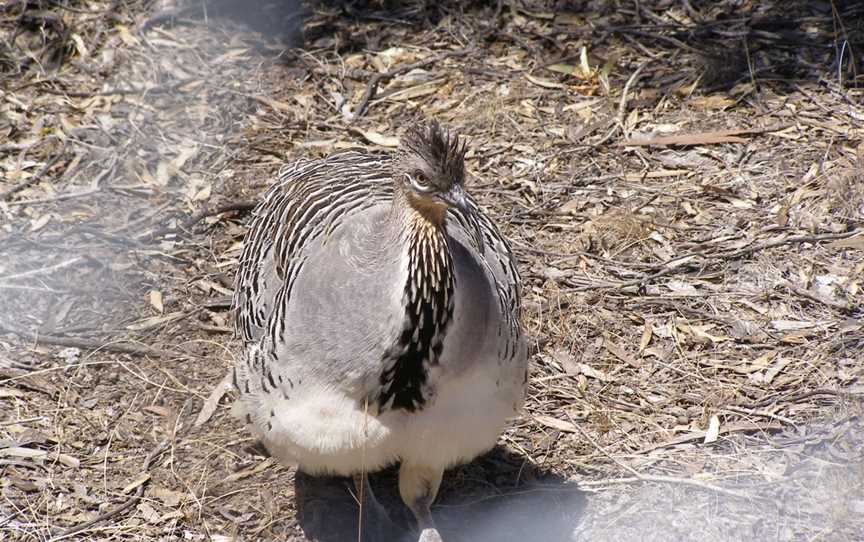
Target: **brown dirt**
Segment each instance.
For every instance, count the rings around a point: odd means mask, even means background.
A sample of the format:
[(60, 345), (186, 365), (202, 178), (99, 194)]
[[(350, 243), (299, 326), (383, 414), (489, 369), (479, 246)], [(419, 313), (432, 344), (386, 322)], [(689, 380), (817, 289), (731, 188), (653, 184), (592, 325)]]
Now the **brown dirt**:
[[(285, 50), (294, 23), (289, 3), (237, 10), (229, 0), (177, 8), (143, 2), (18, 1), (0, 7), (0, 237), (0, 540), (72, 539), (91, 540), (354, 540), (354, 507), (343, 480), (309, 479), (262, 456), (223, 403), (202, 428), (192, 427), (196, 414), (236, 356), (227, 305), (248, 207), (283, 161), (355, 146), (386, 152), (408, 123), (434, 116), (469, 139), (470, 188), (513, 241), (525, 284), (525, 323), (534, 341), (531, 384), (525, 415), (510, 426), (494, 451), (447, 474), (436, 512), (447, 540), (862, 540), (864, 504), (864, 103), (862, 2), (813, 2), (404, 2), (319, 6), (305, 18), (306, 48)], [(373, 480), (406, 531), (411, 521), (398, 501), (391, 472)], [(385, 72), (363, 115), (353, 115), (374, 75)]]

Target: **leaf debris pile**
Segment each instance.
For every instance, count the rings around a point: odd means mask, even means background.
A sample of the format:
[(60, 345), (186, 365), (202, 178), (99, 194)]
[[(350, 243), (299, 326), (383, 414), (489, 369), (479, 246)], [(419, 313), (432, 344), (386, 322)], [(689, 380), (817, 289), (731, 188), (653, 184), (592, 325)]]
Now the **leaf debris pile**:
[[(526, 324), (534, 340), (531, 386), (525, 414), (503, 436), (501, 449), (447, 475), (438, 512), (447, 535), (479, 541), (471, 526), (493, 529), (522, 506), (537, 520), (588, 539), (655, 539), (806, 538), (861, 539), (862, 483), (861, 396), (864, 391), (864, 114), (860, 66), (862, 6), (816, 2), (656, 2), (583, 2), (565, 9), (550, 2), (483, 4), (317, 6), (305, 17), (305, 50), (285, 49), (284, 43), (242, 24), (183, 6), (167, 13), (136, 2), (12, 2), (2, 13), (0, 53), (0, 404), (0, 526), (24, 540), (42, 540), (74, 531), (90, 539), (303, 539), (315, 522), (314, 503), (298, 511), (293, 471), (257, 455), (247, 435), (222, 406), (202, 428), (192, 428), (196, 412), (236, 356), (227, 308), (242, 237), (244, 214), (283, 161), (359, 146), (386, 153), (409, 123), (433, 116), (469, 138), (469, 187), (513, 240), (525, 282)], [(573, 482), (589, 493), (583, 515), (571, 497)], [(498, 541), (530, 536), (516, 528), (496, 534)]]

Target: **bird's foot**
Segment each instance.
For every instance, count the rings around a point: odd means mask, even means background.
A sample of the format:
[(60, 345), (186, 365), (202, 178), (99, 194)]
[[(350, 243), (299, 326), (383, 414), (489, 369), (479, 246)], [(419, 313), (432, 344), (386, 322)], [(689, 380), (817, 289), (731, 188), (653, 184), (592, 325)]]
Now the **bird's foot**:
[(418, 542), (442, 542), (442, 538), (436, 528), (427, 528), (422, 530)]

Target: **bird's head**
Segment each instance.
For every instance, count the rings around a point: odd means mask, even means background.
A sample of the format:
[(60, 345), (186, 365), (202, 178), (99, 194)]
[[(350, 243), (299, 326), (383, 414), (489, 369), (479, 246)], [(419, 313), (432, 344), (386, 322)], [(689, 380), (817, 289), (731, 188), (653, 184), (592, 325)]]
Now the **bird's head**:
[(465, 145), (460, 142), (457, 136), (445, 130), (436, 122), (433, 121), (410, 129), (401, 141), (396, 161), (395, 178), (398, 187), (406, 197), (409, 205), (430, 221), (439, 225), (443, 223), (448, 207), (458, 207), (467, 213), (467, 197), (464, 191), (465, 167), (464, 168)]

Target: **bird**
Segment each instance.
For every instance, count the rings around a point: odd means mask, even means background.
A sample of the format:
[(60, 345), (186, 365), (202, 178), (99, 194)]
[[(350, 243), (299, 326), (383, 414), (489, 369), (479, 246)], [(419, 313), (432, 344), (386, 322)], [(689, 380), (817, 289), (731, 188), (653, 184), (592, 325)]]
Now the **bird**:
[(379, 154), (363, 150), (345, 150), (321, 159), (302, 159), (285, 166), (254, 209), (241, 254), (233, 299), (234, 321), (244, 351), (232, 371), (233, 386), (240, 391), (234, 410), (274, 458), (307, 474), (351, 476), (367, 507), (375, 513), (378, 537), (385, 540), (389, 518), (369, 485), (368, 474), (398, 463), (398, 492), (416, 520), (420, 542), (442, 542), (431, 511), (446, 469), (467, 462), (494, 447), (508, 420), (521, 411), (528, 379), (527, 346), (521, 318), (521, 280), (509, 241), (465, 189), (467, 143), (432, 119), (409, 126), (394, 154)]

